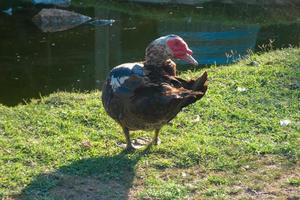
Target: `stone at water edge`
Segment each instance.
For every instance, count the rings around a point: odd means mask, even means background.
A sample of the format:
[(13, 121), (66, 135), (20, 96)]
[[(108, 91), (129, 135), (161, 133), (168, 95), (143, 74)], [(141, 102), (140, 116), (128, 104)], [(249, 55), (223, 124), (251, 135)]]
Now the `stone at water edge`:
[(59, 9), (55, 9), (52, 8), (48, 9), (43, 9), (36, 15), (32, 18), (32, 21), (44, 32), (55, 32), (67, 30), (73, 28), (82, 24), (92, 19), (91, 18), (91, 17), (70, 11)]

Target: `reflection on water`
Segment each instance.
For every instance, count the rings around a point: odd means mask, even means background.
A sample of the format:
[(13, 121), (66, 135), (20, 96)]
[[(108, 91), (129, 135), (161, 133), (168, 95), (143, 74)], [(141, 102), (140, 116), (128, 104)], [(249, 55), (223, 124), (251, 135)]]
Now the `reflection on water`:
[[(229, 63), (246, 54), (249, 49), (256, 50), (258, 46), (266, 42), (271, 38), (276, 39), (275, 45), (279, 47), (290, 44), (299, 44), (300, 39), (296, 35), (300, 32), (299, 24), (285, 25), (275, 25), (260, 27), (260, 25), (249, 25), (231, 26), (220, 23), (199, 22), (194, 22), (192, 17), (176, 21), (165, 19), (156, 19), (127, 14), (107, 9), (92, 8), (75, 8), (69, 9), (88, 16), (106, 19), (113, 19), (117, 21), (111, 26), (94, 26), (89, 23), (67, 31), (52, 33), (43, 33), (32, 23), (31, 19), (41, 8), (27, 6), (14, 12), (12, 16), (2, 13), (0, 15), (0, 103), (8, 105), (14, 105), (31, 98), (35, 98), (59, 90), (78, 90), (83, 91), (87, 90), (100, 89), (103, 81), (111, 68), (121, 63), (142, 60), (144, 56), (145, 47), (154, 39), (160, 36), (173, 33), (182, 36), (189, 44), (200, 64), (224, 64)], [(292, 26), (293, 31), (286, 30)]]

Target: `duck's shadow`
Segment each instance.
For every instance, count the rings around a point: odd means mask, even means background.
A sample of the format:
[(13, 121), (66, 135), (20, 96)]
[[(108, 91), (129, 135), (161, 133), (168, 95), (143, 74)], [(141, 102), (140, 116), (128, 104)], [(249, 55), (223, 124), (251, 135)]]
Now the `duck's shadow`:
[(20, 199), (59, 199), (90, 200), (113, 199), (124, 200), (128, 199), (129, 191), (132, 186), (135, 175), (135, 167), (140, 158), (148, 151), (146, 150), (138, 154), (133, 154), (129, 155), (124, 152), (114, 156), (106, 156), (95, 158), (84, 159), (76, 161), (69, 165), (60, 168), (54, 172), (40, 175), (35, 178), (22, 192)]

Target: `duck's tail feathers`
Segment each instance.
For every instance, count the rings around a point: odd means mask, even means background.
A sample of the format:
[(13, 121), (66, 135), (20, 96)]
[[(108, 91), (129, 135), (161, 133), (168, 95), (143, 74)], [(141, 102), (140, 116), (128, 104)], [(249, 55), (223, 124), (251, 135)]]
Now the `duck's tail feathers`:
[(207, 92), (208, 84), (208, 75), (206, 71), (195, 81), (195, 83), (193, 85), (192, 90), (197, 91), (199, 91), (205, 94), (206, 90)]

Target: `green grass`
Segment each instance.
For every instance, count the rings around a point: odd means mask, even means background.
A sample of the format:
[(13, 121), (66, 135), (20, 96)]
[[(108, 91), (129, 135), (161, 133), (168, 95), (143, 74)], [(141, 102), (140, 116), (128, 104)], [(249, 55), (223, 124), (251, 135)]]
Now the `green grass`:
[(289, 184), (295, 186), (300, 187), (300, 178), (299, 177), (297, 178), (293, 178), (288, 180)]
[[(254, 54), (248, 59), (233, 65), (213, 67), (186, 71), (179, 75), (185, 78), (195, 78), (205, 70), (209, 72), (210, 83), (207, 95), (200, 101), (186, 108), (168, 125), (161, 130), (161, 145), (126, 154), (115, 143), (120, 141), (125, 142), (120, 127), (104, 112), (98, 91), (88, 93), (56, 93), (38, 100), (34, 100), (26, 105), (11, 107), (0, 105), (0, 196), (4, 199), (169, 199), (216, 199), (283, 198), (299, 198), (300, 156), (300, 103), (300, 48), (289, 48), (259, 55)], [(133, 134), (133, 138), (144, 136), (151, 137), (154, 133), (138, 131)], [(284, 119), (292, 120), (288, 126), (281, 126), (280, 121)], [(257, 61), (260, 66), (247, 66), (251, 60)], [(245, 92), (237, 91), (238, 87), (246, 88)]]

